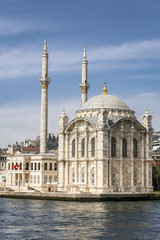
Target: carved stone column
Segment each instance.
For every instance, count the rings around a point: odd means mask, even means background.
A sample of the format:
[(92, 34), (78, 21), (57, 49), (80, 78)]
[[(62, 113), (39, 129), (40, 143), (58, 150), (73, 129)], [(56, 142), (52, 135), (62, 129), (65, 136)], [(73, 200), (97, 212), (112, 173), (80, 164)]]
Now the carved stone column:
[(62, 191), (63, 190), (64, 178), (64, 162), (63, 161), (59, 161), (58, 164), (58, 190)]
[(144, 173), (145, 175), (144, 170), (144, 136), (142, 136), (141, 141), (141, 169), (142, 167), (141, 172), (141, 186), (144, 187)]
[(149, 185), (149, 163), (150, 162), (146, 161), (146, 186), (148, 189)]
[(65, 159), (68, 160), (69, 158), (69, 139), (68, 134), (67, 132), (65, 139), (65, 144), (66, 142), (65, 147)]
[(88, 165), (86, 160), (85, 165), (85, 183), (88, 184)]
[(77, 165), (77, 161), (75, 161), (75, 182), (79, 181), (78, 180), (78, 172)]
[(121, 158), (120, 163), (120, 188), (123, 188), (123, 160)]
[(130, 172), (131, 179), (130, 177), (131, 185), (132, 190), (134, 186), (134, 164), (135, 164), (137, 163), (134, 163), (133, 154), (133, 139), (134, 133), (132, 130), (130, 138), (130, 152), (131, 166), (131, 174)]
[(107, 159), (106, 164), (106, 170), (105, 168), (106, 174), (105, 172), (106, 176), (106, 181), (105, 185), (108, 189), (109, 183), (109, 169), (108, 166), (109, 168), (108, 164), (109, 162)]
[(112, 187), (112, 176), (111, 167), (112, 163), (110, 159), (109, 164), (109, 187)]
[(75, 127), (75, 159), (78, 159), (78, 134), (77, 127)]
[(98, 141), (97, 132), (96, 130), (95, 141), (95, 157), (97, 160), (98, 154)]

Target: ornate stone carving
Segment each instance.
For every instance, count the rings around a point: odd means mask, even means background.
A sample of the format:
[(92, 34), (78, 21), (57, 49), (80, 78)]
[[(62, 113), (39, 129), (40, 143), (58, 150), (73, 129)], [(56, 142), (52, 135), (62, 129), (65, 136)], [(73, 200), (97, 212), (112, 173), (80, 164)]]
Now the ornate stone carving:
[(101, 109), (98, 113), (98, 128), (102, 128), (106, 127), (109, 128), (108, 121), (108, 113), (104, 110), (106, 109)]
[(144, 127), (148, 128), (152, 128), (152, 116), (149, 114), (148, 109), (147, 107), (145, 114), (142, 116), (142, 123)]
[(63, 130), (68, 124), (68, 116), (66, 114), (64, 108), (62, 114), (59, 118), (59, 132), (63, 131)]

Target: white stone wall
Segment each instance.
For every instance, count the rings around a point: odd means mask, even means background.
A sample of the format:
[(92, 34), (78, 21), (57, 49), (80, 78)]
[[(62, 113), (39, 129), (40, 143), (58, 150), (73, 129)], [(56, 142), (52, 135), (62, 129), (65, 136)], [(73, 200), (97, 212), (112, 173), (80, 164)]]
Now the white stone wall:
[[(105, 120), (100, 121), (98, 127), (95, 127), (85, 119), (84, 120), (77, 118), (66, 128), (65, 132), (61, 132), (59, 151), (60, 155), (58, 160), (59, 170), (59, 190), (64, 191), (78, 191), (82, 190), (81, 183), (85, 184), (83, 191), (102, 193), (113, 192), (144, 192), (152, 190), (152, 181), (151, 176), (152, 161), (149, 157), (149, 140), (147, 132), (139, 122), (133, 118), (127, 118), (120, 120), (111, 128), (103, 121)], [(116, 156), (111, 158), (111, 139), (113, 136), (116, 140)], [(127, 157), (122, 157), (122, 140), (124, 137), (127, 141)], [(91, 154), (91, 140), (94, 136), (96, 140), (95, 145), (96, 153), (93, 158)], [(137, 157), (133, 157), (133, 141), (134, 137), (138, 142)], [(83, 138), (85, 139), (85, 156), (82, 157), (81, 143)], [(72, 142), (75, 138), (75, 157), (72, 156)], [(65, 151), (65, 154), (61, 153)]]

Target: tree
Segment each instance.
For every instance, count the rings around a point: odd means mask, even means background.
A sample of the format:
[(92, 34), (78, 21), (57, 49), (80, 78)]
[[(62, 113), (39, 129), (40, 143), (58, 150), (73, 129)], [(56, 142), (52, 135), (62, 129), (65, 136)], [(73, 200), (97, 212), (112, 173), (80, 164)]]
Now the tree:
[(158, 164), (156, 165), (154, 167), (154, 164), (152, 169), (153, 173), (152, 175), (153, 183), (153, 187), (154, 191), (160, 191), (160, 165)]

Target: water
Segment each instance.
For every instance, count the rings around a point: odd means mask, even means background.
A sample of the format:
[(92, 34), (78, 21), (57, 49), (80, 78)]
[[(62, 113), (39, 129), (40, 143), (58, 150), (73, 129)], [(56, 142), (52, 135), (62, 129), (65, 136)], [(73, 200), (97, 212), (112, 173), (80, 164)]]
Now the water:
[(92, 239), (111, 239), (120, 240), (118, 239), (127, 240), (141, 240), (145, 239), (150, 240), (160, 240), (160, 201), (139, 201), (131, 202), (127, 201), (121, 202), (102, 202), (98, 203), (86, 202), (67, 202), (46, 200), (28, 200), (6, 199), (0, 198), (0, 239), (41, 239), (45, 240), (56, 239), (60, 240), (67, 239), (75, 239), (79, 240)]

